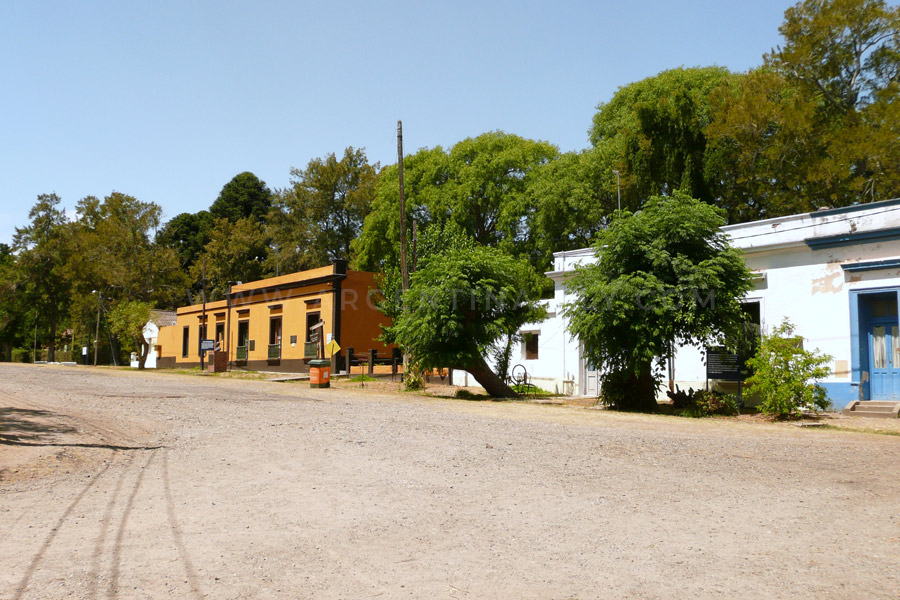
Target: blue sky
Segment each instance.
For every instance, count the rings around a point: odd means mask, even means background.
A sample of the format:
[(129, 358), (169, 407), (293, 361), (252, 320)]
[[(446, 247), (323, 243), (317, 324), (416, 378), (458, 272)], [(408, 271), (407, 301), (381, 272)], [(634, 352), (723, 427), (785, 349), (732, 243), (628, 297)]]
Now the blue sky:
[(669, 68), (718, 64), (739, 72), (760, 64), (763, 54), (781, 41), (777, 30), (789, 1), (515, 2), (318, 2), (262, 1), (48, 2), (5, 2), (0, 9), (0, 69), (4, 91), (0, 98), (0, 242), (10, 242), (14, 227), (26, 224), (28, 211), (38, 194), (56, 192), (70, 210), (81, 197), (120, 191), (163, 206), (166, 218), (207, 208), (234, 174), (250, 170), (274, 188), (288, 186), (291, 168), (348, 146), (365, 147), (371, 162), (396, 163), (396, 121), (402, 118), (406, 153), (422, 147), (449, 146), (462, 139), (495, 129), (554, 143), (564, 151), (586, 148), (588, 129), (597, 104), (609, 100), (617, 88)]

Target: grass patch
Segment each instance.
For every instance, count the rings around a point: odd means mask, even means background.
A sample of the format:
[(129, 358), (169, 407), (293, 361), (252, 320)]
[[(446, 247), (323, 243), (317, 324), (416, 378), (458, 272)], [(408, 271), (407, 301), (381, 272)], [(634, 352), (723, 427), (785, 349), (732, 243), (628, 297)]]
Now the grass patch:
[(361, 374), (347, 380), (355, 383), (359, 383), (372, 382), (377, 381), (377, 379), (366, 374)]
[(265, 372), (235, 370), (217, 373), (210, 372), (206, 369), (201, 370), (199, 366), (191, 368), (157, 369), (149, 369), (144, 372), (156, 372), (162, 374), (189, 375), (196, 376), (208, 376), (231, 379), (264, 380), (269, 378), (273, 373), (263, 373)]
[(518, 394), (534, 397), (552, 397), (557, 395), (553, 393), (536, 386), (532, 385), (514, 384), (509, 387)]
[(158, 372), (169, 374), (190, 375), (195, 375), (199, 374), (203, 372), (199, 367), (187, 368), (163, 369)]
[(889, 430), (858, 427), (848, 427), (828, 424), (824, 424), (817, 427), (817, 429), (824, 429), (836, 431), (844, 431), (856, 433), (862, 433), (895, 436), (900, 437), (900, 431), (896, 430)]

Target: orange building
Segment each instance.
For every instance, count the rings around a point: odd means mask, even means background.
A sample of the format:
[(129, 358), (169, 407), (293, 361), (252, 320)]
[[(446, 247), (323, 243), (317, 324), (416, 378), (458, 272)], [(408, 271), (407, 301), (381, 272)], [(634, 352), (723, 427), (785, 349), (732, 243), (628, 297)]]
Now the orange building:
[[(192, 368), (200, 365), (200, 339), (214, 340), (217, 350), (226, 353), (229, 367), (263, 371), (307, 372), (309, 360), (317, 357), (316, 333), (320, 331), (325, 343), (335, 339), (342, 348), (340, 355), (345, 356), (346, 348), (353, 348), (357, 356), (374, 349), (381, 358), (390, 354), (392, 348), (377, 340), (381, 333), (379, 326), (391, 322), (374, 306), (373, 291), (376, 287), (373, 273), (347, 270), (345, 261), (340, 260), (329, 266), (233, 286), (224, 300), (206, 303), (205, 318), (203, 304), (178, 308), (176, 325), (161, 328), (158, 337), (157, 355), (159, 368)], [(207, 353), (207, 361), (212, 359), (212, 353)], [(312, 328), (321, 322), (321, 328)]]

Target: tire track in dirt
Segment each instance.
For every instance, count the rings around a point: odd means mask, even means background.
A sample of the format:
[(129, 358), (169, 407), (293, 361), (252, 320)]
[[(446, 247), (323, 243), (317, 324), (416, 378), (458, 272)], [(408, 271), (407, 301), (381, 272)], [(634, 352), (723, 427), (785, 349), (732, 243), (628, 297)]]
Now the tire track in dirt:
[(121, 567), (121, 556), (122, 546), (129, 518), (133, 509), (135, 500), (141, 487), (144, 477), (158, 450), (151, 450), (146, 462), (142, 466), (126, 503), (118, 528), (113, 548), (112, 557), (112, 566), (110, 580), (107, 590), (107, 597), (113, 599), (117, 597), (118, 591), (118, 585)]
[(15, 528), (26, 516), (30, 517), (33, 512), (40, 510), (37, 506), (31, 506), (20, 511), (18, 516), (8, 525), (4, 533), (8, 535), (12, 534), (15, 530)]
[(117, 481), (111, 497), (107, 503), (105, 511), (100, 524), (100, 529), (91, 558), (88, 585), (88, 598), (97, 598), (97, 588), (100, 575), (100, 566), (103, 549), (106, 544), (106, 539), (109, 531), (113, 513), (125, 480), (129, 472), (129, 469), (134, 461), (135, 455), (130, 454), (126, 463), (122, 468), (122, 472)]
[(162, 460), (162, 474), (166, 505), (171, 532), (180, 558), (185, 570), (185, 574), (192, 593), (194, 597), (202, 599), (204, 597), (200, 589), (197, 575), (185, 546), (183, 539), (183, 535), (175, 513), (173, 497), (171, 490), (170, 479), (168, 467), (168, 460), (169, 450), (164, 452)]
[(24, 594), (32, 577), (40, 564), (46, 552), (53, 542), (73, 511), (79, 504), (86, 494), (94, 487), (111, 465), (109, 461), (105, 466), (93, 475), (90, 482), (84, 487), (70, 504), (59, 518), (26, 570), (24, 575), (18, 586), (12, 600), (20, 600)]

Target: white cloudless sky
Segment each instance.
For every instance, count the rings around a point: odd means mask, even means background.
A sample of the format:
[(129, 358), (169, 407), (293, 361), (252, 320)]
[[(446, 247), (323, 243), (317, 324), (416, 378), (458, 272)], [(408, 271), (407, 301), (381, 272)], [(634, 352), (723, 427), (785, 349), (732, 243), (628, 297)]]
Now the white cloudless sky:
[(588, 147), (587, 132), (598, 103), (608, 101), (619, 87), (674, 67), (718, 65), (740, 72), (761, 64), (763, 54), (781, 41), (778, 32), (788, 1), (516, 2), (228, 1), (80, 2), (31, 0), (0, 5), (0, 242), (9, 242), (39, 194), (56, 192), (70, 212), (81, 197), (121, 192), (162, 205), (166, 218), (208, 208), (226, 182), (242, 171), (252, 171), (273, 188), (288, 186), (291, 167), (303, 167), (313, 158), (342, 152), (346, 146), (364, 147), (371, 162), (396, 163), (396, 122), (402, 118), (406, 153), (422, 147), (446, 146), (493, 129), (551, 142), (565, 152)]

